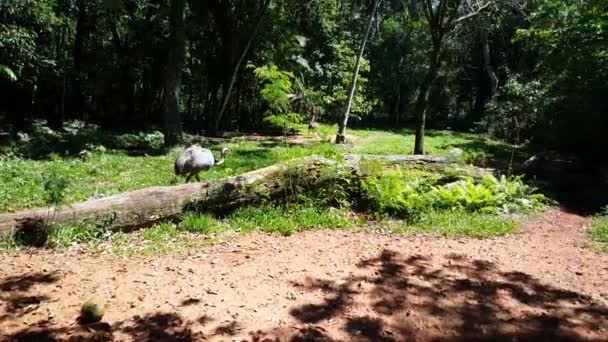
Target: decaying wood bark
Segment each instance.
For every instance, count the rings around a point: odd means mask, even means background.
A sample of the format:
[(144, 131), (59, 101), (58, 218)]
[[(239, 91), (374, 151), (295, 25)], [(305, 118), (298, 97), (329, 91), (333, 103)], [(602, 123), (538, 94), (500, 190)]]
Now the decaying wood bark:
[[(114, 229), (125, 229), (149, 225), (157, 221), (174, 218), (186, 210), (200, 209), (215, 212), (229, 210), (264, 198), (288, 195), (297, 185), (302, 188), (312, 188), (326, 181), (337, 180), (346, 173), (358, 177), (365, 176), (362, 160), (373, 160), (385, 167), (396, 165), (411, 168), (422, 168), (429, 171), (444, 172), (448, 171), (462, 175), (478, 177), (492, 173), (492, 170), (452, 164), (446, 157), (420, 155), (408, 156), (345, 155), (343, 164), (317, 155), (296, 159), (253, 171), (241, 175), (206, 182), (183, 184), (175, 186), (152, 187), (103, 198), (86, 201), (59, 208), (43, 208), (27, 210), (14, 213), (0, 214), (0, 234), (5, 234), (52, 217), (52, 223), (79, 223), (102, 224)], [(340, 173), (327, 170), (332, 167), (340, 168)]]

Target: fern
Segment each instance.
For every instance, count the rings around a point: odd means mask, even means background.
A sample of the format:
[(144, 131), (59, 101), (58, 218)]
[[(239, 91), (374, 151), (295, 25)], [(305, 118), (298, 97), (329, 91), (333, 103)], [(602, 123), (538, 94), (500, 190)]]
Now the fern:
[(428, 213), (439, 210), (460, 211), (475, 213), (504, 213), (528, 211), (542, 208), (547, 201), (543, 195), (534, 193), (535, 189), (526, 185), (518, 178), (507, 179), (503, 177), (499, 180), (491, 176), (484, 177), (476, 182), (472, 179), (461, 180), (443, 185), (437, 185), (440, 178), (418, 176), (395, 170), (381, 175), (369, 176), (362, 181), (361, 188), (370, 204), (370, 208), (377, 211), (416, 220), (421, 218)]

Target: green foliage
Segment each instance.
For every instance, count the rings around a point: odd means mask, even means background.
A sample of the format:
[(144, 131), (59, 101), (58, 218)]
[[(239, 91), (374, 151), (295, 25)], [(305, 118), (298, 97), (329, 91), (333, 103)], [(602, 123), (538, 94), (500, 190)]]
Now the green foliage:
[(129, 133), (116, 136), (110, 141), (108, 143), (109, 146), (115, 148), (128, 150), (132, 149), (139, 150), (157, 150), (161, 149), (164, 145), (164, 134), (159, 131), (154, 131), (150, 133), (140, 132), (136, 134)]
[(478, 124), (485, 130), (490, 133), (495, 137), (520, 143), (524, 141), (514, 141), (521, 136), (529, 136), (531, 129), (537, 125), (542, 118), (539, 109), (546, 105), (550, 100), (547, 96), (547, 91), (546, 86), (541, 81), (535, 80), (526, 82), (515, 76), (508, 78), (504, 85), (500, 89), (499, 94), (488, 106), (487, 116)]
[(258, 230), (266, 232), (276, 232), (285, 235), (290, 235), (298, 231), (304, 230), (325, 228), (325, 229), (348, 228), (353, 227), (353, 222), (347, 218), (338, 210), (331, 210), (318, 206), (314, 206), (310, 204), (293, 204), (281, 205), (263, 204), (265, 205), (243, 207), (237, 210), (227, 218), (230, 225), (234, 228), (244, 232)]
[(597, 244), (602, 250), (608, 251), (608, 206), (606, 206), (602, 212), (594, 216), (590, 221), (589, 226), (587, 230), (587, 234), (592, 242)]
[(69, 182), (67, 178), (59, 174), (52, 173), (45, 176), (43, 181), (45, 196), (46, 204), (50, 205), (57, 206), (61, 205), (64, 201), (66, 188), (69, 186)]
[(13, 81), (17, 81), (17, 77), (15, 74), (8, 66), (0, 64), (0, 75), (3, 75), (7, 77), (11, 80)]
[(260, 92), (263, 99), (268, 105), (270, 107), (268, 111), (275, 114), (281, 114), (287, 112), (289, 109), (289, 101), (287, 96), (292, 90), (292, 83), (293, 75), (291, 72), (279, 70), (276, 65), (257, 67), (251, 64), (247, 68), (253, 68), (255, 76), (262, 88)]
[(111, 236), (111, 233), (107, 227), (103, 225), (96, 225), (84, 224), (72, 224), (68, 225), (60, 224), (54, 224), (47, 226), (49, 233), (47, 247), (61, 249), (70, 247), (76, 244), (81, 244), (83, 243), (93, 245), (98, 244), (107, 239)]
[(12, 149), (16, 155), (26, 158), (45, 158), (54, 153), (68, 155), (85, 154), (90, 156), (90, 152), (105, 150), (104, 144), (110, 148), (125, 150), (133, 150), (156, 151), (162, 149), (164, 144), (164, 134), (158, 131), (130, 133), (115, 135), (103, 132), (99, 126), (78, 120), (66, 121), (60, 129), (52, 129), (45, 120), (35, 120), (32, 125), (31, 133), (17, 132), (18, 139)]
[(179, 228), (190, 232), (207, 234), (219, 232), (226, 229), (227, 227), (219, 222), (216, 218), (208, 214), (199, 214), (191, 212), (188, 212), (183, 215), (180, 223)]
[[(323, 98), (325, 105), (333, 111), (337, 111), (345, 106), (353, 76), (356, 62), (356, 54), (354, 50), (348, 47), (343, 43), (331, 44), (335, 54), (339, 57), (335, 65), (324, 71), (332, 76), (331, 77), (338, 81), (330, 88), (326, 86), (320, 88), (326, 94)], [(357, 79), (357, 87), (351, 111), (353, 118), (360, 119), (371, 112), (377, 101), (369, 97), (367, 89), (368, 80), (367, 75), (371, 71), (369, 59), (362, 57), (360, 67), (359, 75)]]
[(542, 0), (529, 17), (530, 27), (519, 28), (513, 39), (518, 44), (524, 44), (537, 55), (536, 65), (533, 71), (527, 73), (532, 82), (541, 82), (545, 100), (537, 106), (542, 121), (537, 125), (535, 133), (540, 143), (551, 144), (583, 154), (587, 154), (588, 146), (604, 140), (604, 127), (608, 126), (608, 119), (605, 114), (608, 110), (605, 95), (608, 91), (608, 86), (605, 81), (608, 76), (608, 55), (605, 44), (608, 39), (608, 2), (601, 0), (589, 0), (578, 2), (563, 0)]
[(515, 220), (504, 216), (486, 213), (469, 213), (457, 210), (441, 210), (428, 212), (423, 215), (416, 221), (414, 226), (407, 226), (401, 229), (407, 232), (423, 232), (439, 234), (446, 237), (463, 236), (477, 238), (486, 238), (505, 235), (515, 232), (517, 227)]
[[(133, 155), (124, 151), (106, 149), (98, 145), (86, 146), (86, 159), (75, 159), (63, 154), (42, 160), (31, 160), (10, 154), (0, 155), (0, 212), (16, 210), (46, 205), (43, 181), (45, 175), (54, 173), (66, 177), (69, 182), (64, 194), (65, 205), (95, 197), (106, 196), (147, 187), (172, 184), (176, 181), (173, 175), (173, 163), (178, 150), (162, 151), (153, 155)], [(201, 179), (206, 180), (235, 175), (292, 159), (317, 154), (330, 158), (334, 158), (342, 153), (381, 154), (407, 154), (413, 151), (413, 133), (407, 130), (396, 132), (361, 130), (354, 129), (349, 132), (357, 139), (357, 145), (346, 148), (340, 148), (326, 140), (334, 135), (336, 127), (322, 125), (318, 132), (325, 140), (306, 145), (290, 145), (274, 139), (254, 141), (247, 141), (237, 138), (227, 141), (226, 145), (233, 150), (224, 166), (201, 173)], [(468, 153), (483, 153), (487, 159), (504, 159), (510, 156), (510, 149), (507, 145), (470, 134), (435, 131), (431, 131), (427, 139), (428, 150), (432, 153), (444, 153), (454, 146), (461, 146)], [(105, 140), (115, 140), (115, 136), (107, 135)], [(300, 125), (301, 130), (306, 132), (306, 125)], [(333, 190), (328, 187), (325, 191), (331, 194)], [(336, 192), (336, 199), (344, 198)], [(54, 136), (49, 131), (44, 135)]]
[(290, 104), (288, 95), (292, 93), (292, 80), (294, 76), (291, 72), (281, 70), (275, 65), (256, 67), (252, 64), (248, 64), (248, 68), (254, 69), (254, 74), (259, 84), (262, 88), (260, 92), (262, 98), (268, 106), (268, 108), (265, 113), (264, 121), (268, 124), (282, 129), (291, 128), (292, 125), (301, 122), (301, 117), (299, 114), (290, 112)]
[(480, 180), (466, 179), (441, 185), (441, 178), (434, 176), (422, 177), (398, 170), (395, 170), (381, 176), (370, 176), (362, 181), (362, 189), (369, 202), (372, 209), (416, 221), (429, 212), (437, 210), (488, 213), (505, 213), (528, 212), (543, 208), (546, 200), (542, 195), (534, 193), (534, 189), (527, 186), (518, 178), (508, 179), (504, 177), (499, 180), (491, 176), (487, 176)]

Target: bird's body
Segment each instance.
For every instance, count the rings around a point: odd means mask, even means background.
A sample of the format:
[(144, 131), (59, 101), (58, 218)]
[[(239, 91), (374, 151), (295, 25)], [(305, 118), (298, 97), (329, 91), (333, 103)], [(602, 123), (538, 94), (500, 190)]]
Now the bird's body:
[(220, 159), (216, 161), (214, 155), (209, 149), (203, 148), (197, 145), (193, 145), (189, 147), (178, 156), (175, 162), (175, 174), (178, 176), (186, 176), (186, 183), (193, 177), (200, 181), (198, 174), (202, 171), (208, 171), (211, 167), (220, 165), (224, 163), (225, 157), (230, 150), (227, 148), (223, 148), (222, 150)]

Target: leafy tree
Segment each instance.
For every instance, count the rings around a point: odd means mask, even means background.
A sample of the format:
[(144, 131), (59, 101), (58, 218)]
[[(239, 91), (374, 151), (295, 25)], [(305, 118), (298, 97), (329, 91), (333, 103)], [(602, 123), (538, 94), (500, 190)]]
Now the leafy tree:
[(536, 103), (533, 108), (539, 113), (537, 120), (533, 121), (530, 126), (534, 127), (534, 135), (539, 143), (548, 144), (564, 149), (597, 157), (595, 149), (589, 147), (602, 140), (608, 123), (608, 105), (604, 97), (608, 92), (608, 86), (605, 80), (608, 76), (608, 51), (606, 43), (608, 39), (608, 3), (600, 0), (570, 1), (565, 0), (549, 1), (542, 0), (529, 17), (531, 27), (520, 29), (514, 40), (531, 47), (537, 55), (535, 67), (522, 73), (534, 83), (539, 83), (545, 92), (544, 100)]
[(289, 124), (300, 122), (300, 115), (290, 112), (290, 106), (289, 95), (292, 91), (292, 85), (293, 73), (281, 70), (275, 65), (256, 67), (250, 64), (248, 67), (254, 69), (254, 73), (259, 83), (262, 87), (260, 93), (268, 108), (265, 112), (264, 121), (270, 124), (281, 128), (286, 129)]
[(427, 74), (420, 87), (416, 107), (417, 117), (416, 134), (414, 154), (424, 154), (424, 138), (427, 112), (429, 108), (429, 102), (431, 86), (435, 80), (439, 72), (441, 64), (441, 55), (446, 36), (453, 30), (456, 25), (474, 17), (491, 4), (492, 0), (478, 1), (466, 1), (444, 0), (437, 1), (425, 0), (421, 3), (422, 10), (426, 19), (432, 42), (432, 49), (429, 59), (429, 67)]

